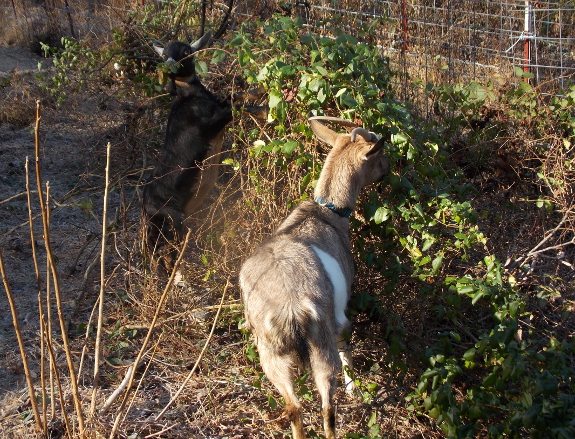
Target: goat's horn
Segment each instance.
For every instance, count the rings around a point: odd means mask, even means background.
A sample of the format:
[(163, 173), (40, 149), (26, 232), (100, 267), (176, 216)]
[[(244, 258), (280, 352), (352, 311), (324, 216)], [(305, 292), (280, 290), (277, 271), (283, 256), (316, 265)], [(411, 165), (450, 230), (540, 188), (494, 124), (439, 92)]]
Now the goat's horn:
[(163, 56), (163, 51), (165, 50), (161, 47), (156, 45), (153, 45), (153, 47), (156, 52), (157, 53), (161, 56)]
[(312, 116), (307, 119), (310, 121), (314, 120), (321, 121), (328, 121), (336, 123), (339, 125), (343, 126), (354, 127), (354, 128), (359, 126), (355, 123), (351, 121), (336, 117), (324, 116)]
[(359, 135), (366, 141), (369, 142), (376, 142), (378, 141), (378, 137), (373, 133), (363, 128), (358, 127), (358, 128), (353, 129), (351, 133), (351, 141), (355, 143), (356, 136)]
[(208, 30), (204, 35), (191, 45), (192, 51), (195, 52), (205, 47), (209, 42), (211, 40), (212, 32), (211, 30)]

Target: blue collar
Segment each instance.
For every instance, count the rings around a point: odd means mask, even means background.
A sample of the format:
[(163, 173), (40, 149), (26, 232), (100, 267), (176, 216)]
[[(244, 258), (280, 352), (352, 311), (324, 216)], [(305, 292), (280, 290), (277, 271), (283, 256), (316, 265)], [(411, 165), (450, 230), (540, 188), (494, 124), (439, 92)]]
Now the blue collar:
[(325, 207), (342, 217), (347, 218), (349, 218), (352, 212), (352, 210), (347, 208), (336, 208), (334, 204), (330, 202), (328, 202), (324, 199), (321, 197), (315, 198), (315, 202), (321, 206)]

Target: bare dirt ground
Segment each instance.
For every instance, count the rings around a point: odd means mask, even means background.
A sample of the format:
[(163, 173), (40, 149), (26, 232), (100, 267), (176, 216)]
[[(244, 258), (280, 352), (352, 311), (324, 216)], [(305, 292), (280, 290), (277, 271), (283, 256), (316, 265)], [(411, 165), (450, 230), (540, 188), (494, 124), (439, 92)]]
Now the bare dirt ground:
[(25, 50), (20, 48), (0, 47), (0, 75), (5, 76), (16, 70), (32, 70), (37, 68), (37, 64), (41, 59), (40, 57)]

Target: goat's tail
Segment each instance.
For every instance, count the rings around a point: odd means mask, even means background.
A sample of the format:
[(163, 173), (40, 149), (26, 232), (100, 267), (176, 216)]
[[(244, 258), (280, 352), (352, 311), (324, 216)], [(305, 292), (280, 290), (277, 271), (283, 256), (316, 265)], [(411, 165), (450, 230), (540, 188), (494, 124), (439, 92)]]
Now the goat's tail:
[(286, 308), (275, 315), (270, 323), (272, 331), (266, 331), (268, 335), (268, 341), (279, 355), (289, 355), (295, 353), (298, 358), (300, 363), (305, 367), (309, 366), (310, 362), (310, 347), (309, 342), (310, 338), (311, 316), (304, 310), (298, 307), (294, 307), (290, 304), (286, 302)]

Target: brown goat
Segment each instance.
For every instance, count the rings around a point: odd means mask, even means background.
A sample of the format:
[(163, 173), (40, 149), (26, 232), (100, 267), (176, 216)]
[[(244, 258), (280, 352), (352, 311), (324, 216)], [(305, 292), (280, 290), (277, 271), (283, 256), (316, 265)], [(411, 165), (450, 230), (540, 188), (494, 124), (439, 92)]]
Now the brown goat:
[[(332, 402), (336, 387), (336, 376), (342, 365), (351, 367), (351, 357), (345, 335), (351, 325), (345, 314), (354, 275), (354, 268), (349, 235), (349, 216), (353, 210), (362, 187), (380, 180), (389, 173), (389, 166), (383, 152), (384, 141), (362, 128), (355, 128), (351, 134), (338, 134), (319, 122), (317, 118), (310, 118), (311, 127), (316, 137), (332, 146), (315, 189), (315, 201), (305, 201), (292, 211), (270, 238), (258, 247), (252, 256), (242, 266), (239, 279), (245, 310), (247, 328), (253, 332), (264, 372), (285, 399), (286, 404), (285, 413), (290, 421), (294, 439), (304, 439), (302, 409), (294, 390), (295, 368), (310, 366), (321, 399), (324, 430), (327, 439), (335, 439), (335, 410)], [(353, 381), (346, 375), (346, 387), (349, 392), (353, 389)], [(341, 124), (349, 126), (350, 122), (336, 119)]]

